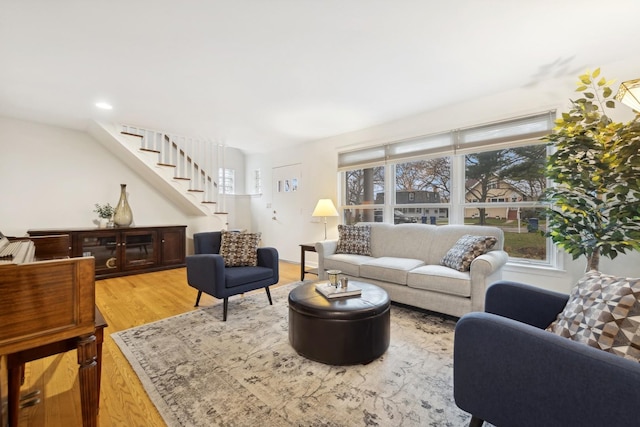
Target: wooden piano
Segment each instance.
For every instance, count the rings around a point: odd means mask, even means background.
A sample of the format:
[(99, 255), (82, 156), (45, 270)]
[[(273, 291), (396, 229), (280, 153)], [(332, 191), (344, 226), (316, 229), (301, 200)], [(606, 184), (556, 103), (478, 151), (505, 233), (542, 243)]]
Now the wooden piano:
[[(70, 340), (75, 340), (78, 352), (79, 374), (83, 423), (84, 427), (97, 425), (98, 391), (97, 352), (96, 346), (94, 261), (93, 257), (52, 259), (40, 261), (38, 257), (38, 245), (31, 240), (20, 240), (14, 256), (0, 259), (0, 356), (20, 354)], [(17, 426), (17, 402), (15, 408), (9, 408), (9, 425)], [(41, 241), (41, 248), (45, 251), (60, 245), (49, 238)], [(0, 250), (7, 245), (8, 239), (0, 233)], [(64, 250), (64, 235), (57, 239), (62, 241), (61, 246)]]

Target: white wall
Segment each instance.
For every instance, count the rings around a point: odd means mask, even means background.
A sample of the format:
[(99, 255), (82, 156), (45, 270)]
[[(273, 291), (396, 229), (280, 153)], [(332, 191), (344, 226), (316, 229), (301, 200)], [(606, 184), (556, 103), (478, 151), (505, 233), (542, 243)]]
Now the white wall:
[(170, 202), (87, 133), (3, 117), (0, 117), (0, 148), (3, 159), (0, 175), (2, 185), (0, 207), (0, 230), (7, 235), (25, 236), (28, 229), (49, 228), (95, 227), (97, 215), (93, 211), (95, 203), (110, 203), (114, 208), (119, 199), (121, 182), (127, 184), (128, 200), (133, 212), (134, 225), (164, 225), (179, 224), (188, 226), (187, 233), (191, 235), (195, 224), (202, 224), (201, 219), (186, 215)]
[[(261, 169), (263, 182), (263, 194), (251, 198), (252, 230), (263, 232), (263, 244), (277, 248), (281, 259), (296, 262), (300, 260), (300, 244), (318, 241), (324, 239), (324, 224), (311, 215), (319, 198), (331, 198), (337, 206), (337, 153), (334, 147), (326, 146), (319, 142), (258, 155), (248, 155), (246, 163), (248, 175), (256, 169)], [(272, 228), (277, 227), (273, 220), (273, 202), (274, 184), (272, 180), (272, 169), (299, 163), (301, 173), (299, 184), (298, 205), (288, 207), (297, 218), (295, 223), (302, 226), (290, 227), (284, 232), (271, 232)], [(338, 218), (328, 218), (328, 238), (337, 238), (337, 230)], [(308, 253), (308, 259), (313, 262), (316, 258), (314, 254)]]
[[(577, 76), (588, 68), (595, 69), (599, 63), (566, 76), (544, 80), (533, 80), (528, 86), (435, 110), (365, 129), (279, 151), (256, 155), (247, 155), (247, 174), (258, 168), (262, 170), (264, 186), (263, 196), (252, 200), (254, 228), (271, 237), (266, 243), (279, 249), (282, 259), (299, 262), (299, 244), (323, 239), (322, 223), (313, 223), (310, 214), (319, 198), (330, 198), (337, 202), (337, 152), (346, 150), (481, 124), (554, 109), (564, 111), (568, 109), (569, 101), (578, 97), (575, 91)], [(270, 220), (270, 204), (273, 198), (270, 172), (272, 168), (300, 162), (305, 175), (300, 189), (304, 207), (301, 214), (304, 226), (278, 235), (268, 233), (273, 226)], [(562, 253), (564, 270), (541, 272), (537, 270), (508, 268), (504, 271), (504, 279), (521, 281), (567, 293), (584, 272), (585, 264), (584, 259), (574, 260)], [(601, 270), (608, 273), (636, 277), (640, 277), (640, 253), (620, 257), (613, 262), (606, 259), (601, 260)], [(602, 66), (602, 73), (606, 78), (621, 81), (637, 78), (640, 67), (640, 58), (632, 58), (627, 61)], [(615, 120), (626, 121), (633, 119), (632, 111), (623, 106), (611, 117)], [(329, 238), (337, 238), (337, 218), (329, 218)]]

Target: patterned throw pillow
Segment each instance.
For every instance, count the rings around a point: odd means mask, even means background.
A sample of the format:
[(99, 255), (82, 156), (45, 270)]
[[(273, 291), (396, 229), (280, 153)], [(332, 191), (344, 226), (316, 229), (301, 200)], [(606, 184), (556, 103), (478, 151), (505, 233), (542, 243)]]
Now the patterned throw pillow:
[(222, 236), (221, 241), (220, 254), (223, 258), (227, 267), (246, 266), (257, 266), (257, 249), (261, 237), (261, 233), (248, 233), (230, 232), (222, 230)]
[(572, 290), (567, 305), (547, 330), (557, 334), (602, 350), (622, 356), (633, 361), (640, 362), (640, 333), (639, 329), (640, 321), (640, 278), (625, 278), (608, 275), (592, 270), (583, 277)]
[(371, 257), (371, 247), (370, 243), (371, 229), (370, 225), (355, 226), (357, 225), (338, 225), (339, 237), (336, 253), (366, 255)]
[(460, 271), (469, 271), (471, 263), (475, 258), (488, 252), (497, 243), (497, 238), (492, 236), (463, 235), (456, 243), (445, 255), (441, 261), (441, 265)]

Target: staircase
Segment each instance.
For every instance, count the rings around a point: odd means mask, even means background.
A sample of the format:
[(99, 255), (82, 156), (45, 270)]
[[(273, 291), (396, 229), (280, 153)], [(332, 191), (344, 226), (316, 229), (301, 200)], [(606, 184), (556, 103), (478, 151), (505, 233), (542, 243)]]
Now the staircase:
[(173, 135), (163, 132), (134, 126), (109, 124), (94, 121), (89, 126), (88, 133), (99, 141), (108, 149), (165, 195), (188, 215), (201, 216), (216, 216), (225, 224), (227, 213), (219, 210), (217, 179), (220, 155), (223, 148), (218, 144), (205, 140)]

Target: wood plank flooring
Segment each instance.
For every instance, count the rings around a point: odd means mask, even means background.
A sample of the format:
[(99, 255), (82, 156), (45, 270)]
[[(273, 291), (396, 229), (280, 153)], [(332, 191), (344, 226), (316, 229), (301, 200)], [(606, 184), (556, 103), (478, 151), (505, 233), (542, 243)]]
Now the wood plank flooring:
[[(99, 417), (99, 427), (145, 427), (166, 426), (147, 395), (133, 370), (111, 337), (111, 333), (193, 310), (197, 291), (187, 285), (185, 268), (96, 281), (96, 303), (109, 325), (105, 332)], [(25, 393), (35, 390), (41, 390), (40, 403), (20, 411), (20, 427), (58, 427), (81, 426), (80, 398), (77, 372), (78, 368), (75, 350), (67, 353), (31, 362), (26, 365), (25, 381), (21, 391)], [(300, 279), (300, 264), (280, 262), (280, 286)], [(199, 306), (209, 306), (219, 301), (204, 293)], [(231, 310), (228, 316), (234, 316)]]

